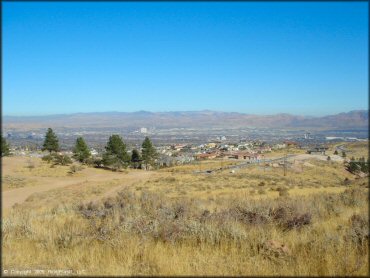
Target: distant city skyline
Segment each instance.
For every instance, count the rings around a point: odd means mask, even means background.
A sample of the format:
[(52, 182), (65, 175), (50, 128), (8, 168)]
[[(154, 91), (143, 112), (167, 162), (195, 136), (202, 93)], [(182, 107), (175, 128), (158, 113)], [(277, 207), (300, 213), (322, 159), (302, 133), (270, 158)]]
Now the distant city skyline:
[(231, 2), (148, 2), (144, 3), (114, 2), (2, 2), (3, 60), (2, 115), (24, 116), (117, 111), (122, 112), (149, 111), (153, 112), (206, 110), (266, 115), (283, 113), (308, 116), (321, 116), (368, 109), (368, 2)]

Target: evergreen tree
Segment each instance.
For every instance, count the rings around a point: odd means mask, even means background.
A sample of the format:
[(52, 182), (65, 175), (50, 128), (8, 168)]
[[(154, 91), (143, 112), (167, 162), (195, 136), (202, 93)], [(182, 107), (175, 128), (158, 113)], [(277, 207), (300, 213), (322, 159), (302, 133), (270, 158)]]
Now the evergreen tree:
[(5, 137), (4, 139), (1, 135), (1, 157), (5, 156), (9, 156), (10, 155), (10, 151), (9, 144), (6, 142)]
[(50, 153), (54, 151), (54, 152), (58, 152), (59, 150), (59, 144), (58, 139), (56, 135), (51, 128), (48, 128), (43, 145), (42, 150), (43, 151), (47, 150)]
[(130, 158), (126, 150), (126, 146), (123, 141), (121, 137), (118, 135), (112, 135), (110, 137), (106, 147), (105, 146), (106, 151), (103, 155), (103, 159), (102, 161), (105, 166), (111, 166), (115, 169), (120, 169), (121, 167), (125, 167), (130, 162)]
[(142, 160), (143, 160), (145, 164), (145, 167), (147, 170), (149, 165), (153, 165), (154, 162), (157, 157), (157, 154), (155, 149), (152, 143), (148, 137), (146, 137), (143, 142), (142, 145)]
[(346, 156), (346, 154), (343, 150), (342, 152), (342, 157), (345, 158)]
[(73, 158), (81, 162), (85, 163), (86, 161), (91, 155), (90, 151), (85, 141), (82, 137), (78, 137), (76, 141), (75, 148), (74, 146), (73, 153)]
[(356, 162), (355, 161), (354, 157), (352, 157), (349, 163), (348, 167), (348, 171), (352, 173), (354, 173), (358, 170), (358, 166)]
[(336, 149), (334, 152), (334, 155), (338, 155), (338, 151)]
[(365, 157), (361, 157), (359, 160), (359, 166), (361, 171), (365, 173), (369, 170), (367, 170), (367, 165), (365, 161)]
[(327, 161), (330, 161), (331, 159), (331, 157), (329, 156), (327, 156)]
[(139, 164), (141, 160), (140, 154), (138, 150), (134, 149), (132, 152), (131, 158), (131, 162), (133, 165), (135, 169), (139, 168)]

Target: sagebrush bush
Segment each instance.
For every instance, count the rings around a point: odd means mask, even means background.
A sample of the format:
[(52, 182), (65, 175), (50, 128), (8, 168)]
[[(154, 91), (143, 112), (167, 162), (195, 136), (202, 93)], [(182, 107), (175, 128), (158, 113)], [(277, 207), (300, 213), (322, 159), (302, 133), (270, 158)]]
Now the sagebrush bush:
[(282, 188), (284, 189), (279, 190), (279, 197), (285, 197), (289, 196), (289, 190), (286, 188)]
[(82, 171), (83, 169), (84, 168), (80, 165), (73, 164), (70, 166), (69, 173), (72, 174), (73, 174), (79, 171)]
[(121, 227), (128, 232), (132, 232), (142, 236), (149, 236), (157, 240), (174, 243), (179, 241), (200, 239), (204, 240), (208, 237), (202, 233), (208, 231), (212, 227), (214, 233), (218, 235), (222, 234), (226, 236), (224, 225), (229, 226), (241, 225), (254, 226), (267, 225), (271, 224), (283, 230), (288, 230), (297, 229), (311, 224), (311, 213), (307, 208), (304, 212), (297, 202), (292, 201), (288, 204), (281, 202), (258, 201), (238, 202), (232, 202), (229, 207), (217, 212), (212, 212), (202, 209), (196, 201), (182, 200), (174, 201), (158, 194), (146, 192), (138, 194), (126, 190), (120, 192), (116, 197), (107, 199), (100, 204), (94, 203), (79, 206), (78, 210), (81, 215), (87, 219), (94, 221), (110, 218), (115, 224), (117, 228)]
[(369, 238), (369, 225), (368, 216), (366, 215), (353, 214), (349, 219), (349, 227), (347, 237), (347, 239), (349, 239), (356, 244), (362, 247), (363, 246), (368, 242)]
[[(106, 264), (117, 267), (114, 271), (121, 274), (122, 264), (129, 262), (125, 267), (125, 273), (136, 275), (140, 273), (147, 275), (172, 274), (165, 271), (166, 261), (176, 260), (175, 269), (179, 265), (186, 268), (188, 273), (201, 274), (204, 269), (209, 274), (249, 275), (254, 266), (258, 267), (253, 273), (259, 274), (322, 275), (349, 275), (362, 264), (366, 267), (356, 272), (362, 274), (366, 271), (369, 236), (369, 225), (366, 213), (362, 209), (368, 198), (366, 188), (349, 189), (340, 194), (322, 193), (309, 196), (291, 196), (284, 198), (252, 199), (245, 195), (232, 198), (216, 199), (217, 209), (203, 206), (205, 202), (198, 199), (180, 198), (175, 199), (160, 193), (147, 191), (139, 193), (132, 188), (126, 188), (113, 197), (68, 207), (63, 204), (49, 210), (32, 211), (20, 206), (12, 210), (12, 214), (3, 220), (3, 235), (5, 247), (8, 254), (20, 240), (45, 252), (52, 258), (77, 268), (72, 262), (65, 259), (71, 254), (91, 271), (103, 268)], [(197, 273), (201, 259), (205, 262)], [(360, 213), (346, 214), (349, 209)], [(5, 258), (7, 266), (11, 260), (9, 256)], [(22, 262), (29, 258), (22, 256)], [(248, 264), (247, 270), (242, 264)]]

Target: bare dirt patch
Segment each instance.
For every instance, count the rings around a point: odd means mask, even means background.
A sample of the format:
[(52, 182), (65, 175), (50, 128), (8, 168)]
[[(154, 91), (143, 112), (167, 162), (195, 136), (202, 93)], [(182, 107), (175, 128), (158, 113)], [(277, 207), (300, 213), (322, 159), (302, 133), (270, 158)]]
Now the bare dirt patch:
[[(77, 176), (60, 176), (48, 177), (32, 176), (32, 172), (25, 175), (21, 175), (16, 173), (19, 168), (27, 159), (23, 157), (8, 157), (5, 161), (3, 169), (3, 173), (4, 177), (9, 177), (6, 179), (16, 181), (19, 185), (14, 188), (4, 187), (2, 188), (3, 192), (2, 205), (4, 209), (10, 208), (15, 204), (24, 202), (29, 197), (34, 194), (65, 187), (76, 185), (83, 183), (87, 184), (90, 182), (108, 182), (114, 180), (123, 180), (128, 181), (127, 183), (123, 182), (121, 186), (117, 186), (117, 191), (126, 184), (140, 181), (150, 176), (152, 172), (139, 171), (117, 172), (113, 172), (101, 169), (90, 168), (86, 168)], [(108, 193), (103, 190), (105, 197), (115, 193), (115, 189), (111, 189)], [(29, 185), (30, 177), (32, 177), (32, 186)], [(17, 179), (12, 178), (15, 174), (19, 175)], [(60, 168), (63, 166), (58, 166), (56, 167)]]

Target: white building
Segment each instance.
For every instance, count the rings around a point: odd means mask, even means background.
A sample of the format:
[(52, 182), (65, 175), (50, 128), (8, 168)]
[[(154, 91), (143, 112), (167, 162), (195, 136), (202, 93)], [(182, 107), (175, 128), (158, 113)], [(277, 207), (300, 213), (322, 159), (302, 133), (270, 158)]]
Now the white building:
[(143, 127), (141, 128), (140, 129), (140, 133), (147, 133), (147, 128)]

